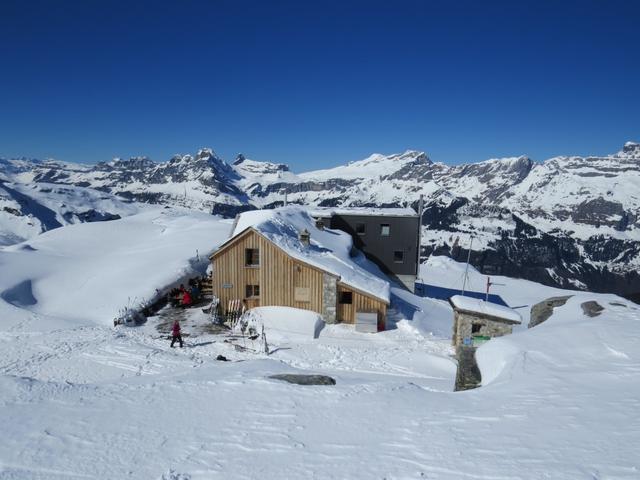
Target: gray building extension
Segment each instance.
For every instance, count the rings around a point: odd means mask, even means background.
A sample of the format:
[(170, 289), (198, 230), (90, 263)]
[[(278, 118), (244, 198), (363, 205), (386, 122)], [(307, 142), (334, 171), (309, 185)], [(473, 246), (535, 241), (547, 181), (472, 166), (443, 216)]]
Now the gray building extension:
[(353, 237), (355, 247), (362, 251), (366, 257), (378, 265), (383, 272), (403, 285), (412, 292), (418, 272), (419, 256), (420, 217), (412, 208), (379, 208), (357, 207), (341, 207), (339, 208), (315, 208), (310, 212), (313, 217), (323, 222), (325, 227), (333, 229), (338, 229), (348, 233)]

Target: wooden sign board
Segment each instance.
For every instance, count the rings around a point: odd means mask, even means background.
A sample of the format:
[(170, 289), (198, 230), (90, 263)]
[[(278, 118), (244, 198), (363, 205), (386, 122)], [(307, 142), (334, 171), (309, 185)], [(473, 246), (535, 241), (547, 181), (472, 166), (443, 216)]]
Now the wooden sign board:
[(310, 288), (306, 287), (295, 287), (294, 294), (294, 300), (300, 302), (310, 302), (311, 300), (311, 295)]

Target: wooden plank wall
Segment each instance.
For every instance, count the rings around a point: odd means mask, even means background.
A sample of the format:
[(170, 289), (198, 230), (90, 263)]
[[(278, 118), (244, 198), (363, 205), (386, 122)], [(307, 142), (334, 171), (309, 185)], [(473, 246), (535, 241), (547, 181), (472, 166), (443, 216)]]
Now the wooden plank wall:
[[(288, 306), (322, 313), (322, 272), (294, 260), (269, 241), (257, 235), (260, 239), (261, 257), (261, 293), (261, 306), (273, 305)], [(295, 301), (295, 287), (310, 288), (310, 302)]]
[[(378, 312), (378, 321), (384, 323), (386, 319), (386, 305), (383, 301), (367, 296), (344, 285), (339, 283), (338, 288), (337, 320), (345, 323), (354, 324), (355, 322), (355, 315), (357, 311), (363, 311), (372, 310)], [(338, 303), (342, 292), (352, 292), (352, 305)]]
[[(259, 269), (252, 267), (245, 267), (245, 248), (259, 248), (258, 238), (250, 232), (238, 238), (219, 255), (214, 258), (212, 280), (213, 288), (213, 292), (221, 301), (222, 308), (226, 311), (229, 300), (240, 299), (244, 299), (246, 291), (246, 284), (259, 285)], [(223, 285), (231, 285), (231, 288), (223, 288)]]
[[(233, 244), (214, 257), (212, 281), (214, 294), (220, 298), (223, 310), (226, 310), (229, 300), (245, 299), (246, 285), (260, 285), (260, 299), (247, 299), (247, 305), (250, 309), (255, 306), (288, 306), (322, 313), (322, 296), (323, 272), (291, 258), (282, 250), (255, 232), (250, 231), (235, 240)], [(337, 320), (351, 324), (355, 323), (355, 313), (359, 310), (377, 310), (379, 315), (379, 322), (384, 323), (386, 316), (386, 305), (383, 301), (367, 296), (344, 285), (338, 283), (338, 300), (342, 291), (352, 291), (353, 301), (351, 305), (337, 304)], [(245, 267), (245, 248), (258, 248), (260, 252), (260, 267)], [(309, 288), (309, 302), (295, 301), (295, 287)], [(223, 288), (224, 284), (231, 285), (231, 288)]]
[[(245, 298), (246, 285), (260, 285), (260, 297), (258, 301), (247, 300), (248, 307), (273, 305), (288, 306), (322, 312), (322, 272), (294, 260), (273, 244), (251, 230), (213, 258), (213, 272), (212, 281), (214, 294), (220, 298), (224, 310), (229, 300)], [(258, 248), (260, 252), (260, 267), (245, 267), (245, 248)], [(295, 301), (294, 294), (295, 287), (310, 288), (310, 302)], [(223, 288), (224, 284), (232, 285), (232, 288)]]

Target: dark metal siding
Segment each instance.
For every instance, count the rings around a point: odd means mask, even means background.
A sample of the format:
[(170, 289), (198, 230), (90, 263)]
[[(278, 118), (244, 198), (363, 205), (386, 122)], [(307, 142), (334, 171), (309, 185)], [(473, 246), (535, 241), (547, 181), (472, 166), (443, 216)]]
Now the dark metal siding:
[[(342, 230), (353, 236), (355, 247), (363, 251), (366, 256), (380, 267), (384, 272), (399, 275), (417, 275), (419, 218), (415, 217), (371, 216), (336, 214), (331, 219), (331, 224), (330, 228)], [(394, 258), (394, 251), (404, 251), (404, 263), (395, 263)], [(388, 224), (390, 228), (390, 236), (381, 236), (381, 224)], [(356, 234), (356, 226), (359, 222), (365, 225), (365, 234)]]

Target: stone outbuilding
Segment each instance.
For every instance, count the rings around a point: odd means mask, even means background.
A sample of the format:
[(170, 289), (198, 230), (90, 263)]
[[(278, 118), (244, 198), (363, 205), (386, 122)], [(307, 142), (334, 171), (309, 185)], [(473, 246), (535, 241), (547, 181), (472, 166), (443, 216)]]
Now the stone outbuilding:
[(516, 311), (511, 308), (460, 295), (456, 295), (448, 299), (454, 311), (454, 317), (452, 343), (454, 347), (465, 346), (477, 346), (493, 337), (503, 336), (512, 333), (513, 326), (521, 324), (522, 318)]

